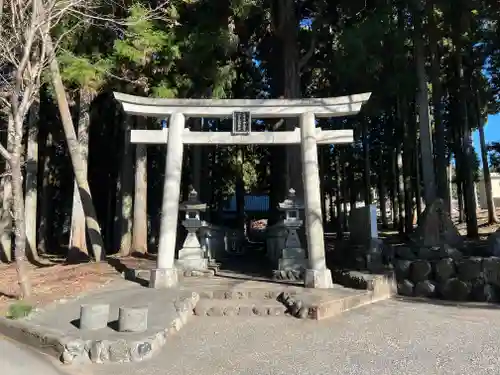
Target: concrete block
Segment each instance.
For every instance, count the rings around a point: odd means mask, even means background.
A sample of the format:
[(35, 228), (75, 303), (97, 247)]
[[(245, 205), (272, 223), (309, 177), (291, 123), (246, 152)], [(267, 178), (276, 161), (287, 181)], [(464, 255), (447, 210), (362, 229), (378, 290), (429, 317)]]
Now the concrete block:
[(333, 288), (333, 284), (331, 272), (329, 269), (325, 268), (326, 269), (309, 269), (305, 270), (304, 282), (304, 286), (308, 288), (315, 288), (326, 289)]
[(96, 330), (101, 329), (107, 327), (108, 322), (109, 318), (109, 304), (86, 304), (81, 306), (80, 311), (80, 321), (79, 328), (83, 330)]
[(119, 307), (118, 330), (121, 332), (143, 332), (147, 329), (148, 315), (148, 307)]
[(159, 268), (151, 270), (149, 287), (157, 289), (170, 288), (177, 286), (178, 282), (178, 270), (175, 268), (165, 269)]

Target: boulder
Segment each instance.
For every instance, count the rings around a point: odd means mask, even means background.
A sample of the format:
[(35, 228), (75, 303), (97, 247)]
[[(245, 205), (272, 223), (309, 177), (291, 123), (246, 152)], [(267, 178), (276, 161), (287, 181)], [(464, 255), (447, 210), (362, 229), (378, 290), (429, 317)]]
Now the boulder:
[(459, 250), (447, 244), (443, 244), (440, 248), (440, 257), (443, 258), (451, 258), (455, 260), (461, 259), (463, 257), (463, 253)]
[(496, 257), (492, 257), (488, 258), (483, 258), (483, 270), (485, 281), (490, 284), (500, 287), (500, 258)]
[(424, 280), (426, 281), (421, 281), (416, 284), (414, 290), (414, 295), (418, 297), (431, 297), (435, 295), (436, 291), (436, 285), (432, 282), (429, 280)]
[(486, 255), (489, 256), (500, 257), (500, 231), (496, 231), (498, 232), (493, 233), (488, 237), (486, 251)]
[(442, 289), (442, 293), (444, 298), (449, 300), (458, 301), (466, 301), (468, 298), (471, 291), (471, 285), (457, 278), (451, 278), (444, 282)]
[(480, 302), (495, 302), (498, 300), (495, 286), (484, 282), (485, 281), (481, 279), (477, 279), (472, 282), (471, 289), (471, 296), (473, 300)]
[(405, 260), (413, 260), (417, 259), (416, 255), (415, 254), (411, 248), (406, 246), (399, 246), (401, 247), (397, 247), (395, 251), (396, 255), (397, 258)]
[(414, 292), (414, 285), (411, 281), (406, 279), (401, 282), (400, 281), (397, 285), (397, 289), (398, 293), (399, 294), (403, 296), (409, 296), (409, 297), (413, 296)]
[(461, 236), (454, 224), (447, 209), (446, 205), (442, 199), (437, 199), (426, 207), (418, 221), (418, 226), (415, 231), (413, 238), (414, 243), (420, 247), (438, 247), (446, 244), (456, 248), (459, 248), (463, 246), (463, 241)]
[(400, 260), (395, 261), (395, 267), (394, 272), (395, 270), (396, 280), (401, 281), (410, 277), (410, 271), (411, 263), (413, 263), (409, 260), (404, 260), (400, 259)]
[(468, 282), (481, 278), (482, 278), (482, 258), (476, 257), (469, 258), (463, 259), (457, 262), (458, 276), (460, 280)]
[(414, 249), (415, 254), (418, 259), (429, 260), (436, 259), (436, 256), (439, 257), (439, 247), (436, 255), (433, 250), (431, 248), (425, 247), (418, 247)]
[(439, 282), (441, 283), (451, 278), (455, 275), (455, 262), (450, 258), (444, 258), (434, 264), (434, 271), (435, 279)]
[(411, 280), (412, 282), (416, 283), (427, 280), (430, 278), (432, 270), (431, 264), (427, 261), (423, 260), (417, 260), (413, 262), (412, 263), (410, 268)]

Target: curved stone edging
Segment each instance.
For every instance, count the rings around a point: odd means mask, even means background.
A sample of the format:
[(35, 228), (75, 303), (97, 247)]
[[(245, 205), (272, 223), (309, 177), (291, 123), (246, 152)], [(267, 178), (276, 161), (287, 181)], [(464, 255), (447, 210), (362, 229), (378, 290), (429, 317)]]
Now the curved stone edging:
[(192, 292), (190, 296), (178, 299), (174, 303), (178, 316), (171, 322), (170, 326), (161, 331), (154, 334), (149, 333), (142, 339), (127, 340), (126, 338), (115, 340), (83, 340), (79, 338), (66, 336), (63, 332), (47, 329), (39, 325), (33, 324), (29, 319), (15, 320), (0, 318), (0, 333), (17, 341), (34, 348), (44, 353), (60, 359), (64, 364), (99, 363), (113, 362), (119, 363), (140, 361), (151, 358), (159, 349), (165, 345), (167, 338), (180, 330), (187, 322), (200, 298), (197, 293)]
[(66, 364), (87, 362), (100, 363), (112, 362), (114, 363), (137, 362), (151, 358), (159, 349), (165, 345), (167, 338), (180, 330), (187, 322), (189, 317), (193, 315), (193, 310), (199, 300), (199, 295), (193, 291), (191, 296), (174, 302), (178, 315), (169, 327), (153, 335), (149, 334), (145, 339), (130, 341), (126, 339), (110, 340), (83, 340), (75, 338), (69, 338), (64, 341), (61, 357), (61, 361)]

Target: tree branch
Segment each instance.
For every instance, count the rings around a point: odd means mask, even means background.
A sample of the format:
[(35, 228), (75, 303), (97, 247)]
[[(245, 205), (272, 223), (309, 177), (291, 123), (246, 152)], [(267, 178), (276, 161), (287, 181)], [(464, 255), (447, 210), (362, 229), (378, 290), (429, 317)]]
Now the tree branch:
[(11, 156), (10, 154), (4, 146), (0, 144), (0, 154), (5, 160), (9, 161), (11, 160)]

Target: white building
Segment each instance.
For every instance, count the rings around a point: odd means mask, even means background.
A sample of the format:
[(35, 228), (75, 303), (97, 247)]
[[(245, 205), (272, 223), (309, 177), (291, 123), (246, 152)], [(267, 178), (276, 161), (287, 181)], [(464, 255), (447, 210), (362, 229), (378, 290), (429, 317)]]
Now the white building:
[[(500, 207), (500, 173), (491, 173), (492, 194), (495, 206), (496, 207)], [(482, 209), (487, 209), (486, 192), (484, 183), (484, 179), (481, 175), (479, 181), (477, 184), (478, 206)]]

